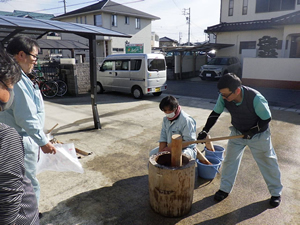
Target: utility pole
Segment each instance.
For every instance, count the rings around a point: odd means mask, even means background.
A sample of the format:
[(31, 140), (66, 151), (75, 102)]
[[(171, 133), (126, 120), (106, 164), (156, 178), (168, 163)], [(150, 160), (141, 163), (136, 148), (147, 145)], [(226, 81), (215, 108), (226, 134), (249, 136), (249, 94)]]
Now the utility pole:
[(181, 42), (182, 34), (183, 33), (179, 32), (179, 45)]
[(59, 1), (64, 3), (64, 12), (66, 15), (66, 0), (61, 0), (63, 1)]
[(184, 9), (183, 14), (183, 15), (187, 15), (186, 19), (188, 26), (188, 45), (190, 45), (190, 24), (191, 18), (190, 20), (191, 15), (190, 12), (190, 8), (186, 9)]

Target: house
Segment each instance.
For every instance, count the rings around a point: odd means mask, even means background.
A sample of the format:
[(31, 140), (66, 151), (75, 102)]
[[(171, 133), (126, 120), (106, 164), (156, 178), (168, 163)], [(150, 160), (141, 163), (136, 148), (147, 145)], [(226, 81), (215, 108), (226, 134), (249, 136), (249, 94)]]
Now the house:
[(222, 49), (216, 54), (221, 55), (233, 55), (238, 57), (242, 60), (243, 56), (242, 53), (244, 49), (253, 49), (250, 51), (245, 51), (246, 56), (248, 53), (254, 57), (257, 56), (258, 42), (260, 38), (267, 35), (278, 39), (278, 44), (277, 49), (278, 57), (285, 58), (300, 58), (300, 0), (280, 0), (276, 1), (268, 0), (245, 0), (241, 1), (233, 0), (221, 0), (220, 23), (216, 25), (207, 28), (205, 32), (209, 34), (210, 42), (219, 43), (234, 44), (234, 46), (230, 48)]
[(158, 48), (159, 46), (159, 37), (155, 32), (151, 32), (151, 48)]
[(178, 44), (178, 41), (172, 39), (167, 37), (163, 37), (159, 39), (159, 47), (163, 48), (164, 47), (174, 47), (178, 46), (179, 42)]
[[(297, 89), (300, 88), (300, 78), (297, 67), (298, 61), (290, 58), (300, 58), (300, 0), (242, 0), (221, 0), (220, 17), (220, 23), (209, 27), (205, 31), (209, 36), (210, 43), (234, 44), (232, 47), (224, 48), (217, 51), (217, 56), (226, 56), (224, 55), (237, 56), (243, 63), (243, 80), (252, 84), (261, 84), (268, 85), (272, 87), (288, 88), (292, 87)], [(255, 59), (258, 55), (258, 48), (259, 39), (265, 36), (268, 36), (273, 38), (277, 38), (276, 52), (279, 54), (277, 59)], [(278, 61), (279, 58), (287, 58), (291, 60), (282, 60)], [(248, 60), (245, 66), (245, 59)]]
[[(110, 54), (125, 53), (127, 49), (138, 49), (144, 53), (151, 53), (151, 21), (160, 19), (160, 18), (123, 5), (109, 0), (102, 0), (97, 3), (81, 8), (53, 18), (55, 20), (77, 23), (90, 24), (133, 36), (129, 39), (126, 39), (117, 37), (97, 36), (96, 40), (97, 44), (97, 57), (105, 57)], [(76, 39), (85, 44), (89, 44), (84, 38), (79, 37)], [(62, 39), (70, 39), (75, 37), (70, 37), (66, 34), (62, 34)], [(84, 52), (76, 51), (74, 54), (78, 56), (87, 54)], [(131, 46), (131, 48), (126, 48), (126, 46)], [(132, 48), (132, 46), (137, 46), (137, 48)]]

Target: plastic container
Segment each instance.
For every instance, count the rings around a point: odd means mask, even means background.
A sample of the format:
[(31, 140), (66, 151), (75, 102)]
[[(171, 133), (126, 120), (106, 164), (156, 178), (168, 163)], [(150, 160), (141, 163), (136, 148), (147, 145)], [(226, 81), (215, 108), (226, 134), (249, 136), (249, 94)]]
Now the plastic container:
[(201, 163), (197, 158), (196, 163), (197, 161), (198, 176), (204, 179), (206, 179), (210, 180), (214, 179), (217, 173), (219, 173), (219, 171), (218, 170), (221, 164), (221, 161), (218, 159), (214, 157), (206, 156), (206, 157), (212, 164), (213, 165), (209, 165)]
[(225, 148), (224, 148), (221, 146), (217, 145), (213, 145), (215, 150), (215, 152), (209, 150), (205, 147), (204, 149), (206, 158), (207, 156), (209, 157), (213, 157), (218, 159), (222, 162), (224, 160), (224, 156)]

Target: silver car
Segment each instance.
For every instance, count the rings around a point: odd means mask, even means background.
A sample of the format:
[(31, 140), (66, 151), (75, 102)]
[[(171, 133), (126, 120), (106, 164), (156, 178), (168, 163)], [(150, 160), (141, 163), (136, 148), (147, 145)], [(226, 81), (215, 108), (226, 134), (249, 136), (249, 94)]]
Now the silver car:
[(241, 79), (242, 71), (242, 67), (240, 61), (235, 57), (227, 57), (223, 56), (225, 57), (217, 57), (213, 58), (206, 64), (202, 66), (201, 65), (200, 71), (200, 75), (199, 75), (202, 80), (211, 79), (218, 79), (222, 76), (227, 73), (233, 73), (240, 77)]

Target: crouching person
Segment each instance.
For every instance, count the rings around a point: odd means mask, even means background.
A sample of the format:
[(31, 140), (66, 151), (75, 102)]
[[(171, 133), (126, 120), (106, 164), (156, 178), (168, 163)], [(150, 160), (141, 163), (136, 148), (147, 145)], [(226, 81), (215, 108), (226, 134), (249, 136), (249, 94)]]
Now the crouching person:
[[(194, 119), (182, 110), (177, 99), (172, 96), (167, 96), (161, 100), (159, 106), (160, 110), (164, 112), (165, 116), (163, 119), (161, 133), (159, 143), (159, 147), (155, 148), (150, 151), (150, 156), (159, 152), (166, 151), (171, 152), (171, 147), (172, 135), (177, 134), (181, 135), (183, 141), (196, 141), (196, 123)], [(189, 155), (193, 159), (195, 159), (197, 154), (196, 149), (196, 144), (192, 144), (182, 150), (182, 153)]]

